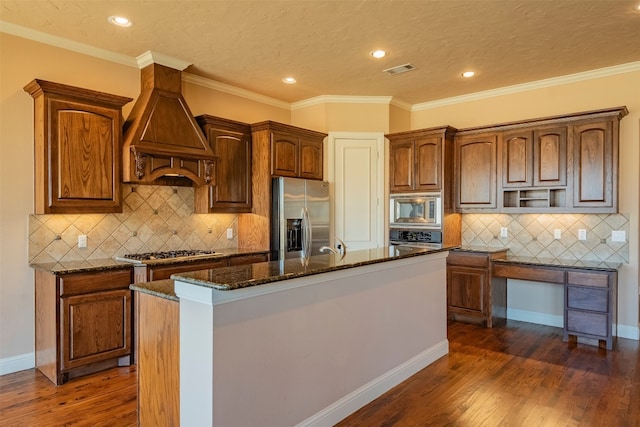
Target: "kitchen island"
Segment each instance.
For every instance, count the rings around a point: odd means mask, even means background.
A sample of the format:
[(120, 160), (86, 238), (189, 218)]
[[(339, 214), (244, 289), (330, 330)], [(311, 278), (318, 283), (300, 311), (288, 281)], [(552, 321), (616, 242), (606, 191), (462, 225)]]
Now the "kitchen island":
[[(386, 248), (349, 252), (344, 258), (333, 254), (176, 274), (172, 276), (175, 295), (167, 295), (167, 301), (179, 300), (179, 417), (181, 425), (211, 425), (234, 426), (259, 425), (332, 425), (449, 352), (446, 331), (446, 263), (447, 249)], [(161, 299), (168, 286), (156, 287), (151, 283), (131, 286), (133, 290)], [(140, 360), (139, 367), (141, 375), (145, 368)], [(146, 327), (141, 316), (141, 332)]]

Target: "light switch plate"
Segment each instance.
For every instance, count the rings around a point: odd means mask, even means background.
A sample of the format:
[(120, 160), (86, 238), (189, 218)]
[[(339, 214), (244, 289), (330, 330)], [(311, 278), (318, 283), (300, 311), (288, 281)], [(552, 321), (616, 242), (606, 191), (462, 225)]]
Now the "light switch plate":
[(626, 240), (626, 232), (622, 230), (613, 230), (611, 233), (611, 241), (614, 242), (625, 242)]
[(233, 230), (232, 228), (228, 228), (227, 231), (227, 239), (231, 240), (232, 238), (233, 240), (234, 235)]
[(87, 246), (87, 235), (78, 235), (78, 248), (86, 248)]
[(587, 240), (587, 230), (585, 229), (579, 229), (578, 232), (578, 240), (583, 240), (581, 241)]
[(558, 239), (557, 240), (561, 239), (562, 232), (561, 229), (553, 229), (554, 239)]

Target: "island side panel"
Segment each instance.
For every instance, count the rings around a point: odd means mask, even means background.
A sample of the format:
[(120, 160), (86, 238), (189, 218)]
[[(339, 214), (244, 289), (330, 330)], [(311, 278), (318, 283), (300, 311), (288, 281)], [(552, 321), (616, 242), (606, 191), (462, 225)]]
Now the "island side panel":
[[(213, 410), (213, 425), (294, 425), (315, 420), (323, 424), (333, 424), (390, 389), (448, 352), (446, 333), (446, 252), (315, 275), (276, 283), (287, 286), (283, 291), (216, 305), (215, 298), (217, 291), (213, 291), (213, 404), (208, 408), (200, 408), (205, 418)], [(188, 398), (183, 394), (202, 388), (182, 382), (183, 402)], [(198, 341), (185, 336), (181, 343), (181, 354), (189, 353), (184, 344)], [(190, 326), (182, 324), (181, 334), (189, 334)], [(197, 367), (184, 365), (180, 368), (198, 371)], [(290, 287), (294, 280), (301, 282), (299, 287)], [(186, 317), (181, 306), (182, 321)], [(187, 303), (180, 294), (181, 304)]]
[(139, 319), (137, 334), (138, 350), (138, 425), (143, 426), (176, 426), (180, 424), (179, 335), (179, 302), (140, 292), (136, 292), (137, 315)]

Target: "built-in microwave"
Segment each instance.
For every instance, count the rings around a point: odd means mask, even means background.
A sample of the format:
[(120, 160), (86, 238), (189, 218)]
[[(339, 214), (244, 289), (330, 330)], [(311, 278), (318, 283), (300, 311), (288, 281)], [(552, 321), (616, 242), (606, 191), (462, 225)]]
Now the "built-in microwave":
[(435, 192), (428, 193), (416, 193), (394, 194), (390, 194), (390, 209), (389, 226), (392, 228), (402, 227), (403, 228), (420, 228), (441, 229), (441, 212), (442, 208), (441, 203), (441, 193)]

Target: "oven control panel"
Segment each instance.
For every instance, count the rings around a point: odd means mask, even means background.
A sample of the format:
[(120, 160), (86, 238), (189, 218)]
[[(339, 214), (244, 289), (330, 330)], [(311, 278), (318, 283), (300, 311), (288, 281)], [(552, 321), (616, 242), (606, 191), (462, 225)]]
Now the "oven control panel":
[(411, 230), (403, 229), (390, 229), (390, 241), (398, 242), (415, 243), (419, 242), (426, 243), (442, 243), (442, 232), (437, 230), (421, 230), (409, 229)]

